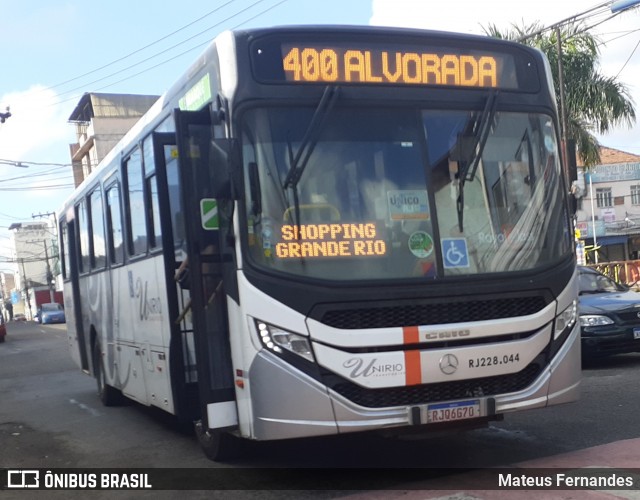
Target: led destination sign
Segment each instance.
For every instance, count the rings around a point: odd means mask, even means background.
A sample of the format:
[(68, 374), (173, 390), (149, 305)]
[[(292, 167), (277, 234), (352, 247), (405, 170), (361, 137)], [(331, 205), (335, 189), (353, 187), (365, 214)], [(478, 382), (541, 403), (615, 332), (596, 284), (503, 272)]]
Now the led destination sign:
[(325, 224), (282, 225), (281, 230), (281, 241), (275, 244), (275, 256), (282, 259), (293, 258), (304, 258), (376, 256), (384, 256), (387, 252), (387, 246), (384, 240), (379, 238), (378, 231), (375, 223), (329, 223)]
[(282, 44), (282, 66), (287, 82), (392, 84), (413, 85), (432, 85), (495, 88), (516, 88), (516, 83), (513, 56), (486, 51), (465, 51), (457, 49), (406, 50), (373, 46), (359, 47), (344, 47)]
[(283, 58), (283, 66), (288, 81), (321, 82), (348, 82), (441, 85), (476, 87), (498, 87), (498, 70), (499, 62), (496, 56), (444, 53), (405, 52), (382, 50), (370, 50), (300, 47), (291, 47)]

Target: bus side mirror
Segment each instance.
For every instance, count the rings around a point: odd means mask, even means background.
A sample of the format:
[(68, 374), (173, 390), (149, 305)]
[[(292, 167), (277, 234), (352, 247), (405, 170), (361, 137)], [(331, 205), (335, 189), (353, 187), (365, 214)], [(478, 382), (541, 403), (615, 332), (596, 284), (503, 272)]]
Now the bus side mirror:
[(584, 191), (579, 184), (578, 181), (574, 180), (571, 185), (571, 188), (569, 194), (569, 207), (571, 212), (571, 216), (575, 216), (575, 215), (580, 207), (580, 201), (584, 196)]
[(232, 139), (224, 139), (218, 138), (212, 140), (210, 145), (209, 158), (214, 174), (212, 181), (213, 197), (220, 200), (224, 199), (231, 200), (235, 200), (239, 199), (241, 191), (241, 180), (239, 164), (239, 146), (237, 141)]
[(569, 196), (569, 202), (570, 214), (572, 217), (576, 215), (578, 208), (578, 199), (574, 193), (570, 193)]

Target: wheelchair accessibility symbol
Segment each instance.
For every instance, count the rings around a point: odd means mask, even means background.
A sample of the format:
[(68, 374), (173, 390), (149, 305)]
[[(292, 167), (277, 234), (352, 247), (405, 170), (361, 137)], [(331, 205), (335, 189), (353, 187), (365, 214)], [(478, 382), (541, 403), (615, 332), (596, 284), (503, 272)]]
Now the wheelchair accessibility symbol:
[(443, 238), (441, 242), (444, 268), (464, 268), (469, 267), (469, 258), (466, 238)]

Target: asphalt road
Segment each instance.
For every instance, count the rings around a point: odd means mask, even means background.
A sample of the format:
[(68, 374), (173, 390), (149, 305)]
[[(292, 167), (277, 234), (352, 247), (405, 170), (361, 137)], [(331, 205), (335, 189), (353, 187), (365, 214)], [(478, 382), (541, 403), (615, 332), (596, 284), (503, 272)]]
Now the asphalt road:
[[(75, 367), (67, 352), (65, 325), (41, 325), (30, 323), (9, 323), (7, 341), (0, 345), (0, 468), (68, 468), (91, 467), (144, 468), (189, 468), (226, 469), (230, 483), (223, 486), (260, 490), (275, 487), (267, 473), (260, 475), (257, 468), (273, 467), (284, 468), (278, 479), (284, 489), (304, 472), (299, 468), (428, 468), (421, 480), (453, 473), (440, 468), (470, 469), (484, 467), (499, 467), (640, 436), (637, 417), (640, 413), (640, 354), (614, 357), (584, 369), (581, 401), (567, 405), (510, 415), (503, 421), (481, 430), (401, 438), (362, 434), (331, 438), (298, 440), (273, 443), (252, 443), (246, 447), (245, 457), (232, 463), (220, 464), (209, 461), (201, 452), (192, 432), (177, 427), (168, 415), (133, 403), (115, 408), (102, 407), (95, 393), (95, 381)], [(320, 472), (307, 483), (321, 490), (312, 495), (317, 498), (343, 496), (349, 489), (367, 487), (367, 478), (372, 489), (393, 487), (373, 471), (363, 474), (343, 475), (330, 476)], [(295, 491), (283, 495), (296, 498)], [(241, 468), (252, 473), (237, 473)]]

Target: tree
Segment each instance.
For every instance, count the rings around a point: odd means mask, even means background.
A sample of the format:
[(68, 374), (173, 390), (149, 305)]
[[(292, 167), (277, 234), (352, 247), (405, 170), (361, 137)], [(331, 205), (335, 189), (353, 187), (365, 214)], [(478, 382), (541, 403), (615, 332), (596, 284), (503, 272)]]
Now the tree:
[[(560, 33), (567, 126), (566, 137), (575, 139), (579, 157), (586, 167), (599, 164), (600, 158), (599, 151), (600, 145), (594, 133), (604, 134), (619, 125), (633, 126), (636, 118), (633, 101), (626, 86), (615, 77), (608, 77), (601, 74), (598, 69), (599, 63), (598, 38), (587, 31), (582, 23), (570, 23), (560, 28)], [(553, 30), (540, 33), (542, 27), (537, 23), (530, 25), (518, 26), (513, 23), (508, 31), (501, 31), (494, 24), (484, 28), (486, 34), (496, 38), (520, 41), (527, 45), (538, 48), (546, 55), (550, 64), (559, 108), (559, 94), (557, 31)]]

